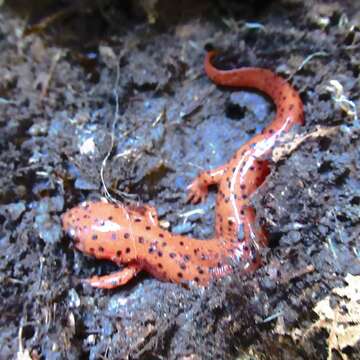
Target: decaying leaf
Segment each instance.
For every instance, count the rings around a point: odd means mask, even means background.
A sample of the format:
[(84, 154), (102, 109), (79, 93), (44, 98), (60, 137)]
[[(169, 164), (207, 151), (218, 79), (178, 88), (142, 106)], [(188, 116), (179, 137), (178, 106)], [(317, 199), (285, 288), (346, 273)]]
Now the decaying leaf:
[[(317, 329), (324, 329), (329, 332), (328, 343), (328, 359), (332, 359), (332, 350), (337, 350), (343, 359), (348, 359), (347, 355), (340, 351), (348, 346), (353, 347), (360, 339), (360, 276), (353, 276), (349, 273), (345, 279), (348, 285), (345, 287), (333, 289), (331, 296), (328, 296), (319, 302), (317, 304), (313, 310), (319, 317), (318, 321), (304, 334), (306, 335)], [(334, 295), (339, 297), (337, 302), (333, 307), (329, 299), (334, 299)]]

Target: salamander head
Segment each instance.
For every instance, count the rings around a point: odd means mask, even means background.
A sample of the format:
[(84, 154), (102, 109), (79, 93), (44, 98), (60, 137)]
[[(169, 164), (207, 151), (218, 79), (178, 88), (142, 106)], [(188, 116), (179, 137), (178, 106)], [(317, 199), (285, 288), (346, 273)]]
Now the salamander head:
[(123, 232), (124, 226), (115, 219), (123, 217), (122, 210), (112, 204), (101, 202), (85, 202), (80, 205), (67, 211), (62, 217), (63, 230), (74, 240), (74, 245), (78, 250), (97, 257), (113, 260), (116, 258), (120, 261), (121, 257), (119, 251), (127, 249), (126, 241), (126, 237), (121, 239), (119, 234)]
[(87, 240), (88, 230), (89, 225), (87, 220), (90, 216), (87, 210), (88, 208), (88, 203), (83, 203), (85, 204), (71, 209), (64, 213), (61, 218), (63, 227), (63, 229), (67, 235), (73, 239), (74, 245), (79, 251), (87, 252), (85, 244)]

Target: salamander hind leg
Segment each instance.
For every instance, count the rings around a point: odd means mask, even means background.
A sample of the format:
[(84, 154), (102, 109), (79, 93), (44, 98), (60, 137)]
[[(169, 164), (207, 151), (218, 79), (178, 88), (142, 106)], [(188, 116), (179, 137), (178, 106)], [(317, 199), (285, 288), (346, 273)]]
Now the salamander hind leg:
[(208, 194), (208, 187), (211, 185), (216, 185), (220, 182), (222, 177), (226, 170), (226, 166), (221, 166), (212, 170), (201, 172), (189, 186), (187, 187), (188, 193), (187, 201), (193, 204), (200, 202), (203, 202), (206, 198)]
[(83, 280), (90, 285), (97, 288), (108, 289), (113, 289), (120, 286), (124, 285), (127, 283), (141, 271), (142, 267), (140, 264), (134, 263), (128, 263), (125, 268), (119, 271), (112, 273), (108, 275), (98, 276), (94, 276), (88, 279)]

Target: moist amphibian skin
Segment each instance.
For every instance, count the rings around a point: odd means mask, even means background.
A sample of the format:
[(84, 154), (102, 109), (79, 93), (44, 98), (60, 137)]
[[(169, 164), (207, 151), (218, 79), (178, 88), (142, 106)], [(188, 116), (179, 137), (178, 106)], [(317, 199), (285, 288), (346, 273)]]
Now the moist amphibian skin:
[(156, 210), (148, 206), (128, 206), (103, 202), (86, 202), (66, 212), (62, 218), (64, 230), (73, 238), (77, 249), (96, 258), (111, 260), (123, 268), (119, 271), (103, 276), (95, 276), (85, 281), (94, 287), (111, 289), (125, 284), (143, 270), (164, 281), (179, 283), (192, 281), (205, 287), (211, 280), (231, 273), (234, 264), (240, 263), (244, 271), (254, 271), (260, 264), (259, 249), (267, 245), (266, 235), (256, 221), (254, 208), (249, 204), (249, 197), (263, 182), (269, 172), (267, 158), (270, 154), (278, 138), (297, 124), (302, 126), (304, 122), (303, 105), (298, 93), (289, 83), (269, 70), (250, 67), (223, 71), (214, 67), (211, 62), (217, 52), (211, 51), (205, 57), (205, 72), (214, 83), (222, 86), (252, 88), (265, 93), (274, 100), (277, 110), (274, 120), (264, 129), (241, 147), (233, 156), (229, 162), (215, 169), (200, 173), (189, 186), (189, 201), (196, 203), (205, 199), (210, 185), (217, 185), (218, 189), (216, 204), (215, 234), (212, 239), (202, 240), (174, 234), (165, 230), (159, 226)]

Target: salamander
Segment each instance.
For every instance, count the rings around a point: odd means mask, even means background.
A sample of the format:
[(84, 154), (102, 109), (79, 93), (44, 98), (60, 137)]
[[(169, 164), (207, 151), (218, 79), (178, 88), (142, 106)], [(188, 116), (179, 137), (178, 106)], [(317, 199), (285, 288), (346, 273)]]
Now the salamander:
[(179, 283), (193, 282), (205, 287), (211, 281), (231, 273), (236, 267), (245, 272), (253, 271), (259, 267), (261, 262), (259, 250), (268, 244), (267, 235), (256, 220), (255, 210), (248, 199), (261, 184), (269, 173), (268, 157), (279, 137), (290, 130), (295, 124), (304, 125), (303, 104), (297, 91), (285, 80), (271, 71), (261, 68), (249, 67), (230, 70), (220, 70), (211, 63), (217, 53), (213, 51), (207, 53), (204, 64), (206, 74), (215, 84), (228, 87), (252, 88), (267, 94), (276, 105), (276, 116), (269, 125), (243, 145), (237, 151), (227, 163), (217, 168), (200, 173), (188, 187), (188, 199), (192, 204), (205, 200), (210, 185), (217, 185), (218, 190), (216, 200), (214, 237), (206, 240), (197, 239), (172, 233), (160, 227), (156, 209), (146, 205), (136, 206), (99, 201), (95, 202), (85, 202), (69, 210), (62, 216), (63, 228), (74, 240), (75, 247), (82, 252), (100, 259), (110, 260), (119, 265), (122, 269), (108, 275), (94, 276), (86, 280), (93, 287), (110, 289), (126, 284), (141, 271), (146, 271), (161, 280)]

